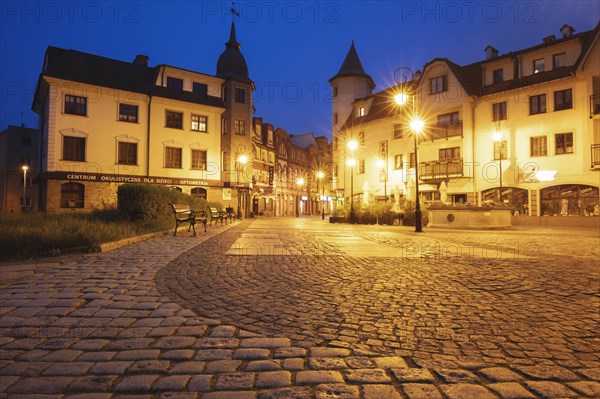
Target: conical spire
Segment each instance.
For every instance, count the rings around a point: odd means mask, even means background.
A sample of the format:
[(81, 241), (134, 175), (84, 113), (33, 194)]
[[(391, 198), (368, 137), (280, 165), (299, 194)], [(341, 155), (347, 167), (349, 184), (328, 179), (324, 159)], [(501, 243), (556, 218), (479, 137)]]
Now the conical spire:
[(237, 41), (234, 22), (232, 20), (229, 41), (225, 43), (226, 48), (219, 58), (217, 64), (217, 72), (216, 76), (227, 79), (234, 79), (242, 81), (251, 82), (249, 75), (248, 68), (245, 59), (240, 50), (240, 45)]
[(337, 78), (348, 76), (361, 77), (367, 78), (372, 87), (375, 87), (374, 81), (372, 79), (365, 71), (357, 52), (353, 40), (351, 46), (337, 74), (329, 80), (331, 81)]
[(232, 21), (229, 40), (226, 44), (227, 48), (233, 47), (234, 46), (238, 48), (239, 49), (240, 48), (240, 44), (237, 41), (236, 35), (234, 22)]

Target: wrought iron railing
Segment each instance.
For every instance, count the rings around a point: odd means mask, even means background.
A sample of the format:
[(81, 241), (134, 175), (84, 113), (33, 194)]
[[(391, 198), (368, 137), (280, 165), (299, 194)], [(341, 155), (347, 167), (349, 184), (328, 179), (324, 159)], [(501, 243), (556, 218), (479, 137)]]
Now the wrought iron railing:
[(458, 121), (448, 124), (439, 124), (427, 128), (427, 133), (426, 138), (431, 140), (442, 139), (446, 139), (450, 137), (461, 136), (463, 135), (463, 125), (462, 121)]
[(600, 94), (592, 94), (594, 95), (590, 95), (590, 118), (592, 118), (596, 115), (600, 115)]
[(463, 176), (463, 160), (462, 159), (458, 159), (447, 161), (428, 161), (419, 163), (419, 178), (422, 180), (441, 179), (442, 178)]
[(592, 144), (591, 147), (591, 167), (593, 168), (600, 167), (600, 144)]

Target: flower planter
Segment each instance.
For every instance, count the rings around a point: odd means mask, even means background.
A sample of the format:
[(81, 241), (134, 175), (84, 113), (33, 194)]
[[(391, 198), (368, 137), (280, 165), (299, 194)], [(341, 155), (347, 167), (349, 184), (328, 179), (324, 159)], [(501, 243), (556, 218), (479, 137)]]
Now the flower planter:
[(462, 207), (460, 208), (448, 206), (441, 206), (443, 207), (429, 208), (428, 213), (430, 222), (428, 227), (447, 228), (502, 228), (511, 226), (511, 220), (512, 208), (498, 207)]

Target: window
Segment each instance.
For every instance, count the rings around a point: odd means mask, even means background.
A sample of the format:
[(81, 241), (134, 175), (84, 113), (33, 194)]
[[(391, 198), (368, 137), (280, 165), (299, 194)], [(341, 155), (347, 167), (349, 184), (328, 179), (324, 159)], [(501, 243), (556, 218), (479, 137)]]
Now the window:
[(241, 135), (245, 135), (245, 121), (241, 120), (234, 120), (234, 124), (235, 134)]
[(504, 140), (500, 141), (494, 142), (494, 160), (508, 159), (507, 158), (507, 140)]
[(554, 109), (555, 111), (567, 109), (572, 109), (572, 89), (563, 90), (554, 92)]
[(361, 117), (365, 115), (365, 107), (358, 107), (356, 113), (356, 117)]
[(208, 96), (208, 86), (205, 84), (200, 83), (196, 82), (193, 82), (193, 86), (192, 88), (193, 94), (197, 97), (202, 99), (206, 99)]
[(70, 95), (65, 95), (65, 100), (64, 113), (69, 114), (85, 116), (87, 115), (87, 97), (82, 97)]
[(362, 146), (366, 145), (365, 144), (365, 133), (363, 132), (359, 132), (358, 135), (358, 144)]
[(178, 78), (168, 77), (167, 78), (167, 89), (172, 92), (175, 93), (179, 94), (183, 92), (183, 80)]
[(506, 102), (503, 102), (499, 103), (493, 104), (493, 121), (507, 120), (507, 104)]
[(337, 124), (338, 122), (338, 114), (336, 113), (334, 113), (334, 124)]
[(71, 182), (61, 184), (61, 208), (84, 208), (84, 199), (85, 187), (83, 184)]
[(451, 147), (453, 148), (449, 148), (439, 149), (439, 160), (442, 161), (451, 161), (460, 159), (460, 147)]
[(403, 158), (402, 154), (396, 154), (394, 157), (394, 168), (395, 170), (399, 170), (403, 169)]
[(137, 143), (125, 142), (118, 142), (118, 164), (137, 165)]
[(365, 172), (365, 161), (366, 160), (362, 159), (358, 161), (358, 170), (357, 174), (364, 174)]
[(447, 75), (443, 75), (432, 79), (430, 79), (430, 92), (431, 94), (440, 93), (446, 91), (447, 91), (448, 87), (447, 80)]
[(207, 168), (207, 151), (203, 150), (192, 150), (192, 160), (191, 169), (204, 170), (208, 169)]
[(493, 83), (498, 83), (503, 81), (503, 69), (498, 69), (493, 71)]
[(183, 113), (181, 112), (170, 111), (166, 111), (166, 119), (165, 123), (166, 127), (182, 129), (183, 127)]
[(394, 124), (394, 127), (393, 138), (396, 139), (402, 138), (403, 134), (402, 124)]
[(544, 94), (540, 94), (542, 95), (530, 96), (530, 115), (538, 114), (547, 112), (546, 111), (546, 95)]
[(165, 147), (165, 168), (182, 168), (182, 149), (175, 147)]
[(439, 115), (438, 116), (438, 126), (447, 126), (459, 123), (460, 121), (459, 116), (459, 112), (456, 112), (447, 114)]
[(31, 197), (20, 197), (20, 203), (21, 207), (31, 207)]
[(68, 136), (63, 136), (63, 160), (74, 161), (78, 161), (85, 162), (85, 152), (86, 140), (85, 138)]
[(531, 156), (547, 156), (547, 137), (545, 136), (539, 136), (535, 137), (531, 137), (530, 140), (530, 152)]
[(333, 92), (332, 94), (334, 98), (337, 97), (338, 93), (338, 91), (337, 86), (333, 86)]
[(553, 67), (554, 69), (566, 66), (566, 53), (559, 53), (561, 54), (557, 54), (553, 55)]
[(555, 154), (569, 154), (573, 153), (573, 133), (559, 133), (555, 135)]
[(227, 135), (229, 132), (228, 124), (228, 120), (226, 119), (222, 119), (222, 126), (221, 124), (222, 129), (222, 133), (223, 135)]
[(195, 197), (199, 197), (204, 199), (205, 201), (207, 198), (207, 190), (204, 188), (198, 187), (196, 187), (191, 189), (191, 195)]
[(246, 103), (246, 90), (242, 88), (236, 87), (235, 94), (235, 102), (238, 103)]
[(545, 61), (542, 57), (542, 59), (538, 59), (533, 61), (533, 74), (543, 72), (545, 71)]
[(125, 104), (121, 103), (119, 105), (119, 121), (138, 123), (138, 105)]
[(409, 164), (409, 168), (414, 168), (415, 166), (415, 153), (413, 152), (414, 153), (410, 153)]
[(31, 147), (33, 142), (31, 137), (22, 137), (21, 142), (22, 145), (24, 146)]
[(196, 115), (192, 115), (191, 118), (191, 130), (196, 131), (203, 132), (207, 132), (208, 121), (208, 117), (206, 116)]

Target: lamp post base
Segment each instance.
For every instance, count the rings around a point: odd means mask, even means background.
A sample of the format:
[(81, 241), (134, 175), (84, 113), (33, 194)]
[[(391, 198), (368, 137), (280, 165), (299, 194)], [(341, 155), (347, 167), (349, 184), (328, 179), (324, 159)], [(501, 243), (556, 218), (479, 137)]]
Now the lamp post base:
[(415, 232), (422, 232), (422, 214), (420, 209), (416, 209), (415, 212)]

